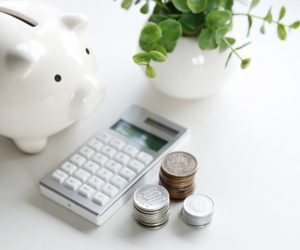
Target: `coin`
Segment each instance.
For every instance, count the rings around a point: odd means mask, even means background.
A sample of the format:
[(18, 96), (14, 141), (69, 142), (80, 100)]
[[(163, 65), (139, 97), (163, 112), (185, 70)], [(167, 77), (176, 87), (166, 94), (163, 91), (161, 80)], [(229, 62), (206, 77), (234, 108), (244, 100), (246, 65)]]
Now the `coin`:
[(196, 194), (190, 196), (186, 198), (183, 204), (182, 213), (182, 218), (185, 223), (189, 225), (197, 227), (201, 227), (205, 226), (211, 222), (214, 211), (214, 202), (209, 196), (201, 194)]
[(144, 227), (152, 229), (157, 229), (161, 227), (166, 224), (169, 218), (169, 202), (170, 200), (168, 191), (163, 187), (159, 185), (146, 185), (137, 189), (134, 194), (133, 200), (134, 214), (136, 221)]
[(164, 173), (165, 174), (175, 178), (186, 177), (193, 175), (197, 170), (197, 161), (195, 157), (190, 154), (186, 152), (172, 152), (167, 155), (164, 159), (162, 163), (162, 167), (161, 169)]
[(184, 152), (174, 152), (167, 155), (163, 161), (161, 167), (159, 175), (159, 181), (160, 185), (161, 185), (167, 189), (170, 195), (170, 199), (175, 200), (183, 200), (188, 196), (192, 194), (195, 188), (195, 177), (197, 170), (197, 161), (195, 157), (188, 153)]

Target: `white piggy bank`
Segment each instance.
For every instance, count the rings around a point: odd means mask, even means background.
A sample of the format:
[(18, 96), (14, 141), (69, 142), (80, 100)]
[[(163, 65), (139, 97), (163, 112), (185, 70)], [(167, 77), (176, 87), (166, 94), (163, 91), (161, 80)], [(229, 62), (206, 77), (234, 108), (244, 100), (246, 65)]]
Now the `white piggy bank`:
[(81, 118), (90, 114), (102, 101), (104, 94), (104, 86), (98, 77), (93, 52), (90, 46), (85, 32), (87, 21), (84, 16), (76, 14), (64, 14), (47, 6), (35, 3), (19, 2), (0, 2), (0, 135), (12, 138), (20, 150), (27, 153), (36, 153), (42, 150), (46, 145), (48, 137), (62, 130)]

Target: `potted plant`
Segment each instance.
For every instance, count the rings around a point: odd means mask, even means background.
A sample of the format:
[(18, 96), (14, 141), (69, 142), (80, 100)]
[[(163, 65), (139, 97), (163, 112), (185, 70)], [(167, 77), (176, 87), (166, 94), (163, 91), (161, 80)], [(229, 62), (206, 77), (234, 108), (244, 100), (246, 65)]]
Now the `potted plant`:
[(238, 16), (245, 17), (248, 27), (247, 37), (250, 33), (254, 19), (261, 21), (260, 33), (265, 34), (267, 24), (277, 25), (277, 35), (280, 40), (287, 40), (287, 30), (298, 29), (300, 25), (300, 20), (287, 25), (283, 20), (287, 10), (283, 6), (275, 18), (271, 7), (264, 16), (255, 15), (252, 10), (259, 4), (259, 0), (252, 0), (246, 12), (234, 12), (235, 0), (122, 0), (122, 8), (129, 9), (133, 4), (141, 4), (140, 12), (146, 15), (150, 10), (151, 1), (154, 5), (148, 21), (140, 33), (139, 45), (142, 51), (133, 56), (134, 62), (144, 67), (146, 75), (150, 78), (150, 82), (158, 89), (165, 94), (179, 98), (194, 99), (211, 94), (221, 87), (230, 77), (235, 67), (228, 62), (234, 57), (240, 61), (240, 68), (245, 69), (250, 65), (251, 59), (240, 56), (240, 50), (249, 45), (250, 41), (244, 44), (236, 45), (236, 39), (229, 35), (233, 25), (233, 17)]

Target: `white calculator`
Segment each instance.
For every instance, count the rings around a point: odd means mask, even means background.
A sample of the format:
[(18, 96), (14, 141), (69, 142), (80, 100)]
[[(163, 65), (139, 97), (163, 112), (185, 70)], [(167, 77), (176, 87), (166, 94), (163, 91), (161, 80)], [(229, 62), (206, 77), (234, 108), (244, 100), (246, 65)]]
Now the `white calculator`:
[(82, 145), (53, 171), (40, 181), (40, 189), (42, 194), (81, 216), (98, 225), (102, 225), (107, 219), (132, 197), (133, 193), (137, 187), (145, 182), (146, 178), (149, 173), (165, 154), (169, 151), (188, 134), (188, 130), (181, 126), (165, 119), (138, 106), (134, 105), (125, 111), (118, 120), (112, 123), (112, 126), (105, 129), (101, 129), (98, 133)]

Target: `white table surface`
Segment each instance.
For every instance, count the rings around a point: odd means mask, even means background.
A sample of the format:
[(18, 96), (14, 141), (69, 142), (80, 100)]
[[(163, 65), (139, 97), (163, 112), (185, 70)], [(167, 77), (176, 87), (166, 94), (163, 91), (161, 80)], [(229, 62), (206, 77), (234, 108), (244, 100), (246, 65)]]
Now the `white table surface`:
[[(46, 0), (52, 4), (69, 12), (82, 12), (89, 16), (89, 32), (95, 46), (93, 53), (97, 54), (100, 69), (107, 85), (107, 97), (97, 112), (90, 117), (67, 130), (50, 138), (47, 149), (39, 155), (30, 156), (20, 153), (10, 140), (0, 136), (0, 250), (71, 249), (175, 249), (246, 250), (263, 249), (280, 250), (300, 249), (299, 235), (300, 231), (300, 152), (300, 119), (299, 44), (300, 34), (299, 30), (291, 34), (287, 42), (279, 42), (272, 27), (264, 38), (254, 31), (251, 39), (255, 41), (243, 54), (250, 55), (253, 59), (251, 67), (245, 71), (238, 70), (230, 86), (215, 95), (196, 101), (181, 101), (164, 96), (150, 87), (144, 74), (132, 61), (131, 57), (136, 51), (138, 34), (146, 18), (138, 13), (137, 9), (127, 12), (119, 8), (120, 1), (104, 0), (75, 1)], [(134, 103), (141, 105), (161, 115), (190, 128), (192, 132), (191, 138), (183, 149), (192, 153), (198, 158), (199, 166), (196, 192), (205, 193), (214, 198), (216, 207), (213, 224), (203, 230), (196, 230), (183, 224), (179, 216), (181, 203), (172, 204), (170, 221), (167, 226), (160, 230), (154, 231), (145, 230), (136, 224), (132, 217), (132, 206), (130, 201), (101, 227), (97, 227), (40, 195), (38, 187), (39, 180), (49, 172), (102, 125), (118, 115), (126, 107)], [(271, 3), (277, 11), (283, 2), (287, 8), (287, 20), (299, 19), (300, 1), (273, 1), (267, 0), (256, 11), (262, 14)]]

